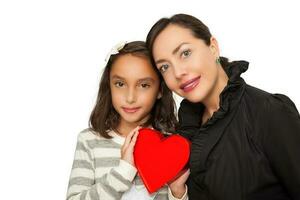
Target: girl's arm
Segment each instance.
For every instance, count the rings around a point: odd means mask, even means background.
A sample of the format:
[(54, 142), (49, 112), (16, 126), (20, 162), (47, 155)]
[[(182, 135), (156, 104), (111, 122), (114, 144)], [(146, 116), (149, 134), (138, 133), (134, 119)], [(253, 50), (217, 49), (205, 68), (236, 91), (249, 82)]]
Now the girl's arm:
[(168, 196), (169, 200), (188, 200), (187, 188), (186, 184), (185, 187), (183, 195), (178, 196), (180, 197), (177, 196), (175, 197), (171, 189), (170, 188), (169, 186), (168, 189)]
[(137, 171), (136, 168), (131, 165), (126, 161), (120, 160), (119, 166), (112, 168), (108, 173), (97, 179), (97, 183), (95, 183), (95, 168), (93, 159), (94, 159), (90, 149), (86, 143), (84, 135), (88, 133), (81, 133), (78, 137), (78, 141), (75, 154), (75, 157), (69, 183), (67, 195), (67, 200), (101, 200), (120, 199), (123, 193), (129, 189), (135, 176)]
[(187, 200), (188, 198), (187, 191), (187, 187), (185, 183), (187, 180), (190, 174), (190, 170), (188, 169), (179, 173), (183, 173), (181, 175), (177, 177), (174, 181), (170, 182), (168, 186), (168, 196), (170, 200)]

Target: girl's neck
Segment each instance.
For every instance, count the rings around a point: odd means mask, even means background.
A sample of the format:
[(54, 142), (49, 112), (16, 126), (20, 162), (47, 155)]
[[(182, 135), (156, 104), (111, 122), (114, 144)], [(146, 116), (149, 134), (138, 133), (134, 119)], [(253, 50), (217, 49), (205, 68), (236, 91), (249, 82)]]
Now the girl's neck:
[(124, 123), (120, 122), (119, 126), (117, 128), (117, 133), (122, 136), (125, 137), (129, 134), (131, 130), (133, 130), (136, 126), (137, 128), (138, 124), (128, 123)]
[(124, 137), (126, 137), (130, 132), (131, 131), (138, 126), (146, 122), (149, 118), (149, 116), (145, 117), (143, 120), (136, 122), (128, 122), (122, 119), (121, 119), (119, 124), (117, 128), (117, 130), (118, 134)]
[(206, 117), (206, 118), (210, 118), (213, 114), (213, 113), (219, 109), (220, 105), (220, 98), (219, 98), (221, 93), (224, 89), (226, 86), (228, 81), (228, 77), (227, 75), (221, 66), (220, 67), (218, 71), (218, 75), (216, 83), (213, 88), (209, 95), (201, 102), (205, 105), (205, 109), (204, 114)]

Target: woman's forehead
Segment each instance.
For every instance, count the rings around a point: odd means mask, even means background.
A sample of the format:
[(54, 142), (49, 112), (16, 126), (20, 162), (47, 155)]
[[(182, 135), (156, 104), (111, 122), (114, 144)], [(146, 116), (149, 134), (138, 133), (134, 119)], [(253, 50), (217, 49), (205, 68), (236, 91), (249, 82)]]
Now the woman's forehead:
[(153, 55), (157, 61), (157, 59), (164, 59), (159, 57), (161, 56), (171, 56), (175, 50), (179, 47), (184, 44), (194, 44), (200, 40), (194, 36), (192, 30), (177, 25), (173, 25), (171, 24), (166, 27), (157, 37), (154, 42), (153, 47)]
[(168, 44), (173, 43), (177, 43), (181, 42), (185, 40), (196, 39), (193, 34), (191, 30), (187, 28), (182, 27), (178, 25), (174, 25), (173, 24), (169, 25), (163, 30), (161, 32), (157, 37), (154, 42), (154, 46), (158, 45), (156, 44), (164, 43)]

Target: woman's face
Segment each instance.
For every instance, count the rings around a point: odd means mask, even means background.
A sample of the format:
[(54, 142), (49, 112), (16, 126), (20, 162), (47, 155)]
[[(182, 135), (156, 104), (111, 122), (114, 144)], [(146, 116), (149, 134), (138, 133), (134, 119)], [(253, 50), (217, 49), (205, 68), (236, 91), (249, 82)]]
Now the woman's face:
[(173, 91), (182, 97), (187, 99), (192, 102), (201, 102), (210, 95), (217, 81), (219, 70), (222, 67), (216, 63), (216, 60), (219, 56), (219, 52), (217, 42), (212, 36), (211, 43), (208, 47), (203, 40), (195, 37), (189, 29), (176, 25), (170, 24), (156, 38), (153, 45), (153, 55), (156, 66), (160, 71), (168, 87)]

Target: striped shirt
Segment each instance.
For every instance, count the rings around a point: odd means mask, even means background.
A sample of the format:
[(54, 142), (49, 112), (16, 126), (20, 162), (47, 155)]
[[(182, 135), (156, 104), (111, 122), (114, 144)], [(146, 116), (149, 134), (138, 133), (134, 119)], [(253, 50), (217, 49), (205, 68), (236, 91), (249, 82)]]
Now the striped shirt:
[[(78, 134), (77, 143), (67, 194), (67, 200), (114, 200), (132, 196), (139, 196), (133, 194), (134, 191), (140, 194), (142, 190), (146, 191), (144, 186), (140, 178), (137, 174), (137, 169), (125, 161), (120, 159), (121, 157), (121, 148), (126, 138), (120, 136), (111, 130), (108, 134), (112, 136), (112, 139), (108, 139), (97, 135), (88, 129)], [(147, 194), (150, 199), (161, 200), (165, 200), (169, 199), (174, 200), (179, 200), (173, 196), (170, 190), (166, 185), (159, 190), (151, 195)], [(181, 200), (187, 200), (187, 190)]]

